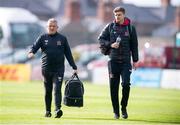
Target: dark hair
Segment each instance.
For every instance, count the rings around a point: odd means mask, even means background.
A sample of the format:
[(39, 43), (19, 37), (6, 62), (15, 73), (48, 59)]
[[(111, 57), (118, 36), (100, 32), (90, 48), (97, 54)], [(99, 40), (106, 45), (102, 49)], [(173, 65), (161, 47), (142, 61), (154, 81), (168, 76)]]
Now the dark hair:
[(125, 14), (125, 9), (122, 7), (116, 7), (113, 11), (114, 13), (119, 12), (123, 12), (121, 13)]

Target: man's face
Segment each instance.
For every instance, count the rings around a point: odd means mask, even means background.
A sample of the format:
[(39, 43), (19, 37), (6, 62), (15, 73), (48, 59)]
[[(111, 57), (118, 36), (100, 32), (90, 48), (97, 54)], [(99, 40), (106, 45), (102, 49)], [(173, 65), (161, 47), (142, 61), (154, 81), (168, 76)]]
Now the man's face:
[(55, 34), (57, 31), (58, 27), (56, 22), (48, 22), (47, 27), (48, 34)]
[(120, 12), (115, 12), (114, 15), (116, 22), (119, 23), (124, 21), (124, 17), (125, 17), (123, 13), (123, 12), (118, 11)]

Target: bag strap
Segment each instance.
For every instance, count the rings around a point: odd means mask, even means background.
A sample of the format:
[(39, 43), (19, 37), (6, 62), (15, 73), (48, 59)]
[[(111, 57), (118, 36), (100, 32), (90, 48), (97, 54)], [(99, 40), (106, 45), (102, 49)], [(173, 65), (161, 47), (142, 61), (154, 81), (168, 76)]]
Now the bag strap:
[(79, 81), (79, 78), (77, 74), (78, 73), (74, 73), (71, 78), (72, 79), (77, 78)]
[(109, 27), (109, 32), (110, 34), (112, 30), (114, 25), (114, 22), (112, 22)]
[(132, 37), (132, 25), (130, 23), (128, 26), (128, 31), (130, 36), (130, 40)]

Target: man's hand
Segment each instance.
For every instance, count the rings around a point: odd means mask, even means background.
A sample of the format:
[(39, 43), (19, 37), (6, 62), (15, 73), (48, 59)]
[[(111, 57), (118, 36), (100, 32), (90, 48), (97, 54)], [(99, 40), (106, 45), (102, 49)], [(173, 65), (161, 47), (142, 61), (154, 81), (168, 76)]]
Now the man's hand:
[(31, 52), (29, 53), (28, 54), (28, 58), (34, 58), (34, 54)]
[(135, 71), (137, 68), (137, 66), (138, 62), (133, 62), (133, 67), (132, 67)]
[(119, 48), (119, 43), (115, 42), (111, 44), (111, 48), (115, 48), (115, 49)]

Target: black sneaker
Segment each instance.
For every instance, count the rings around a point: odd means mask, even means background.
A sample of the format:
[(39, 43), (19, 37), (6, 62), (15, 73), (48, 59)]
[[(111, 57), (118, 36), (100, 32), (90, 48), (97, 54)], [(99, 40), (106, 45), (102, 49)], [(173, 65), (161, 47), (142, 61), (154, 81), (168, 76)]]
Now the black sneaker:
[(121, 110), (122, 112), (122, 117), (123, 119), (127, 119), (128, 118), (128, 114), (126, 108), (125, 108)]
[(119, 119), (120, 116), (118, 114), (114, 113), (114, 119)]
[(46, 117), (51, 117), (51, 115), (52, 115), (50, 111), (46, 111), (45, 116)]
[(55, 118), (60, 118), (63, 114), (62, 110), (58, 109), (60, 110), (55, 111)]

